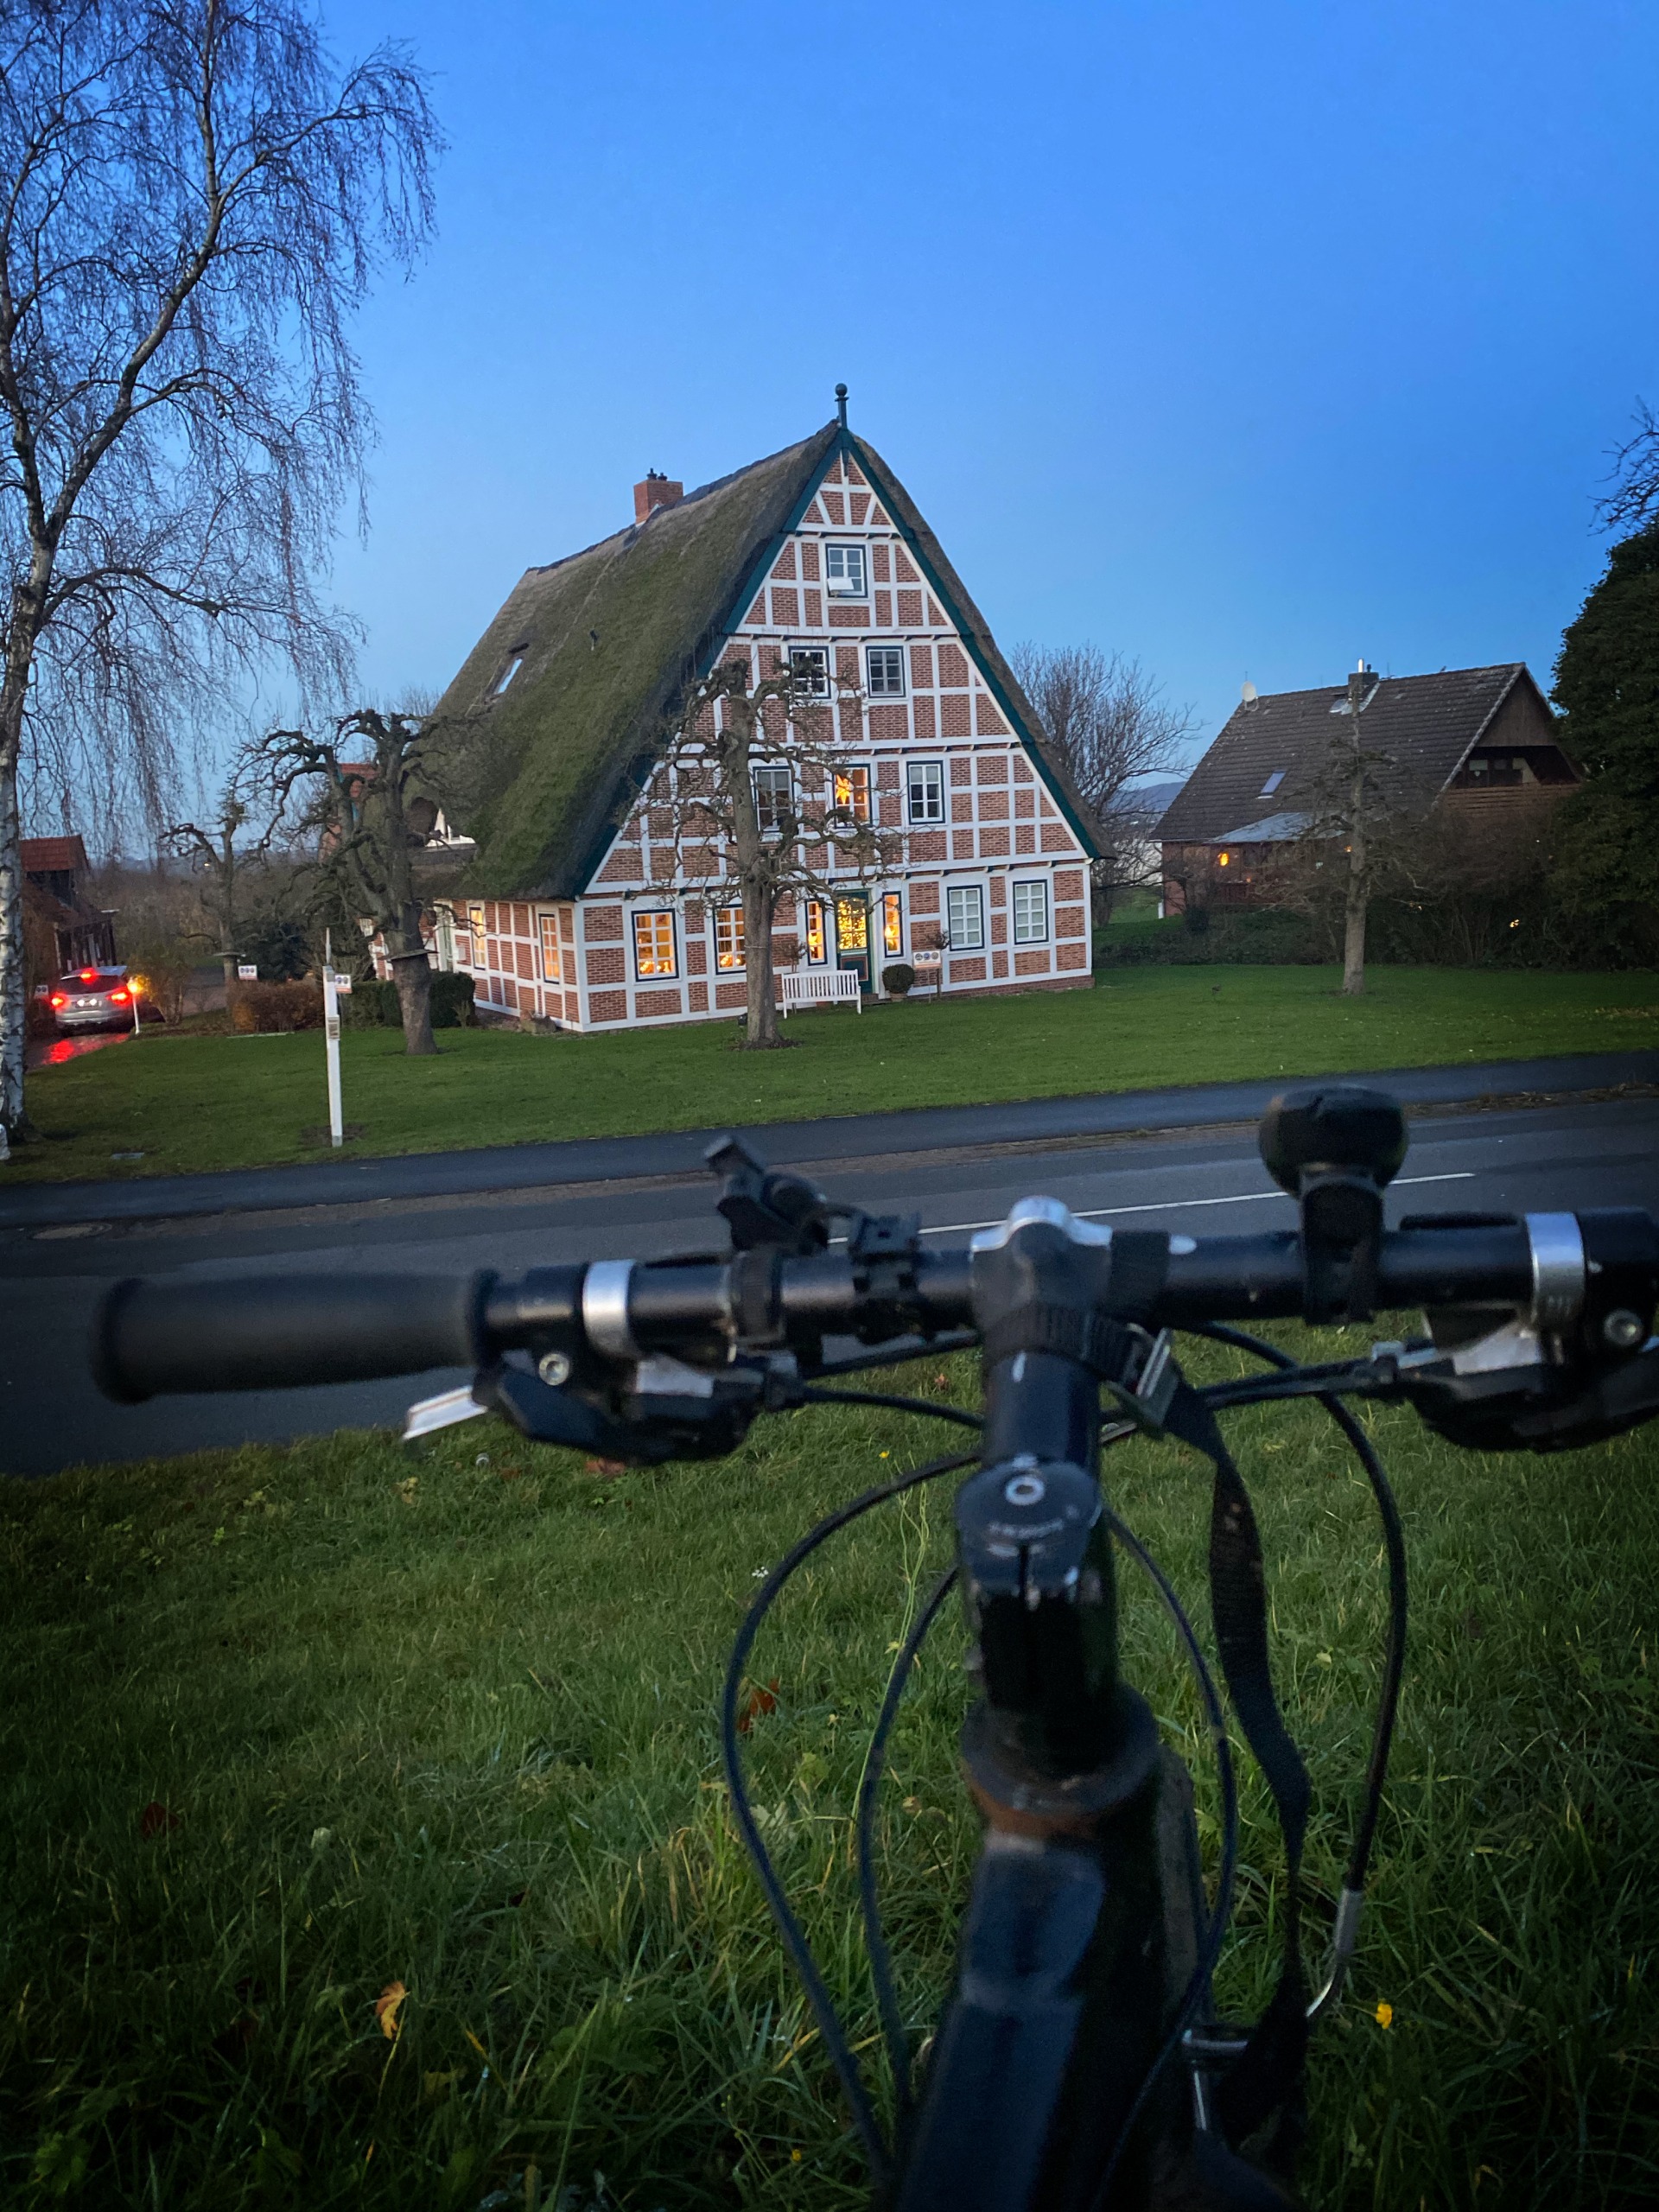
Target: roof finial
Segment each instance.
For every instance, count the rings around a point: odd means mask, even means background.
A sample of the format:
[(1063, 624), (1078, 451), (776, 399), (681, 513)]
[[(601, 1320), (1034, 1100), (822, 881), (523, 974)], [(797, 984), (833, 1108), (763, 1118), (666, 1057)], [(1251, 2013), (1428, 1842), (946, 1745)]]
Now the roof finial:
[(835, 388), (839, 425), (844, 430), (848, 426), (848, 412), (847, 406), (849, 389), (845, 382), (838, 382)]

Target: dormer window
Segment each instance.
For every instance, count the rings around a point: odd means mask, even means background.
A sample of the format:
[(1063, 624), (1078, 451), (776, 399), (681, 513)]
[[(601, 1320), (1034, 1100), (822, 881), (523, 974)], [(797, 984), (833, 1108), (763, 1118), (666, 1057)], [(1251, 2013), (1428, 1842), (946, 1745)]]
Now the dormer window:
[(862, 598), (868, 595), (867, 572), (865, 549), (861, 544), (829, 543), (824, 549), (826, 588), (831, 597)]
[(1265, 798), (1274, 794), (1282, 783), (1287, 772), (1281, 770), (1274, 772), (1268, 775), (1261, 789), (1260, 796)]

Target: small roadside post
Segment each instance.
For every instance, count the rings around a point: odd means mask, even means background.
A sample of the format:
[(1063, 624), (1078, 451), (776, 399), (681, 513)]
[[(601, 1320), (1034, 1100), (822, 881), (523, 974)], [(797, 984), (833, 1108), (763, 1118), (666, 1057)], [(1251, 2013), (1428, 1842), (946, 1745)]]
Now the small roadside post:
[(323, 980), (327, 1077), (331, 1144), (336, 1149), (343, 1144), (343, 1128), (340, 1053), (340, 1021), (337, 979), (333, 969), (331, 931), (326, 931)]

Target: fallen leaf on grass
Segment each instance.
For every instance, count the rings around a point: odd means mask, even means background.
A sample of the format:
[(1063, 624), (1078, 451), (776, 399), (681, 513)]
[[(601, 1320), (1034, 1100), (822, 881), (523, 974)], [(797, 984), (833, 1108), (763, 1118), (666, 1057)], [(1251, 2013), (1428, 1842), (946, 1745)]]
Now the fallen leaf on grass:
[(411, 1505), (416, 1503), (419, 1483), (419, 1477), (411, 1475), (395, 1483), (393, 1488), (404, 1503)]
[(404, 1983), (401, 1980), (390, 1982), (375, 2002), (374, 2011), (383, 2036), (389, 2040), (395, 2040), (399, 2031), (401, 2010), (408, 1993)]
[(611, 1478), (627, 1472), (627, 1462), (601, 1458), (590, 1458), (584, 1462), (584, 1472)]
[(764, 1688), (752, 1683), (741, 1706), (735, 1722), (740, 1733), (748, 1733), (755, 1719), (770, 1713), (777, 1708), (779, 1679), (774, 1678)]
[(140, 1815), (139, 1827), (141, 1839), (147, 1840), (176, 1829), (181, 1824), (181, 1816), (158, 1801), (152, 1800), (145, 1805)]

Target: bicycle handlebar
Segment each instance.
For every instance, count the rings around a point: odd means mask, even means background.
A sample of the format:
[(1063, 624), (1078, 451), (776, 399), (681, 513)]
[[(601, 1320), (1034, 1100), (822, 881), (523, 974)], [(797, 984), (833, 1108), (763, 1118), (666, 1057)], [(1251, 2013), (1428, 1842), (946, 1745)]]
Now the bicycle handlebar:
[[(105, 1394), (128, 1403), (172, 1393), (272, 1389), (490, 1363), (514, 1349), (625, 1363), (658, 1356), (715, 1364), (734, 1343), (785, 1345), (802, 1338), (842, 1333), (872, 1343), (973, 1326), (972, 1252), (966, 1247), (916, 1253), (899, 1282), (872, 1283), (869, 1270), (845, 1250), (793, 1257), (763, 1251), (690, 1262), (605, 1262), (533, 1269), (517, 1282), (493, 1277), (269, 1274), (177, 1285), (130, 1277), (116, 1284), (103, 1301), (93, 1331), (93, 1373)], [(1376, 1300), (1382, 1307), (1526, 1306), (1535, 1297), (1537, 1234), (1521, 1220), (1502, 1224), (1400, 1229), (1382, 1238)], [(1171, 1236), (1166, 1278), (1147, 1318), (1150, 1327), (1300, 1315), (1304, 1300), (1303, 1252), (1296, 1231), (1210, 1238)]]
[(139, 1402), (153, 1395), (219, 1390), (254, 1390), (417, 1373), (437, 1367), (480, 1364), (487, 1356), (481, 1323), (483, 1299), (490, 1277), (268, 1274), (255, 1277), (175, 1284), (129, 1278), (115, 1284), (101, 1303), (92, 1336), (92, 1369), (100, 1389), (120, 1402)]

